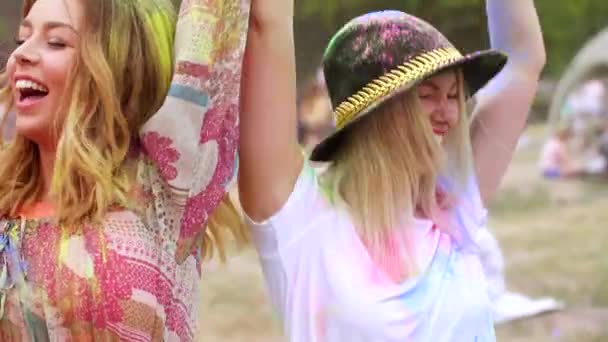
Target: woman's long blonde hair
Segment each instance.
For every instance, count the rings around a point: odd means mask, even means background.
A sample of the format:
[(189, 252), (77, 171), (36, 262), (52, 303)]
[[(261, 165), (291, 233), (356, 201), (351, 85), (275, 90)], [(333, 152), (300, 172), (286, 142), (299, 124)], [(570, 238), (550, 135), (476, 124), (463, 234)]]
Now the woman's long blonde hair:
[[(60, 110), (63, 119), (56, 123), (53, 132), (59, 138), (50, 191), (56, 210), (58, 223), (65, 226), (71, 226), (86, 222), (99, 223), (112, 206), (129, 207), (128, 194), (134, 182), (133, 171), (128, 167), (129, 161), (128, 154), (141, 127), (163, 104), (171, 82), (173, 67), (173, 45), (177, 12), (171, 0), (85, 0), (84, 7), (85, 24), (81, 34), (76, 62), (68, 77), (65, 92), (65, 102)], [(16, 217), (20, 208), (40, 200), (44, 196), (37, 144), (17, 134), (14, 140), (5, 146), (0, 153), (0, 217)], [(223, 255), (221, 229), (226, 229), (222, 222), (227, 221), (240, 222), (231, 217), (237, 215), (227, 196), (217, 215), (213, 217), (203, 243), (209, 254), (215, 244)], [(6, 104), (5, 118), (13, 106), (10, 83), (6, 82), (6, 74), (0, 77), (0, 103)], [(28, 14), (36, 0), (24, 0), (22, 17)], [(241, 225), (231, 226), (238, 238), (243, 236)]]
[(414, 217), (421, 216), (432, 219), (441, 228), (449, 229), (448, 225), (441, 225), (448, 201), (443, 199), (457, 198), (459, 192), (466, 188), (472, 169), (468, 119), (466, 115), (462, 77), (459, 73), (461, 115), (458, 123), (445, 138), (444, 150), (433, 134), (428, 114), (423, 113), (415, 89), (388, 101), (376, 109), (347, 132), (343, 143), (340, 147), (332, 164), (323, 176), (322, 181), (326, 187), (330, 187), (336, 204), (342, 203), (346, 206), (371, 257), (393, 280), (402, 281), (412, 276), (418, 271), (412, 255), (411, 230), (402, 227), (411, 227)]

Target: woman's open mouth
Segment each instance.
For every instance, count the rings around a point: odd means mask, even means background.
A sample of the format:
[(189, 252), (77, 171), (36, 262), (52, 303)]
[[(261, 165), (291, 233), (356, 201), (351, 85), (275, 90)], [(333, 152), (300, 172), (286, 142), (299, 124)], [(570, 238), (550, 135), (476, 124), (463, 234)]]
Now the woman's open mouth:
[(18, 79), (15, 83), (15, 88), (17, 92), (16, 105), (18, 109), (24, 109), (33, 105), (34, 105), (44, 98), (49, 94), (48, 88), (43, 84), (33, 80), (29, 79)]
[(434, 134), (439, 136), (443, 136), (447, 134), (447, 129), (433, 128), (433, 130)]

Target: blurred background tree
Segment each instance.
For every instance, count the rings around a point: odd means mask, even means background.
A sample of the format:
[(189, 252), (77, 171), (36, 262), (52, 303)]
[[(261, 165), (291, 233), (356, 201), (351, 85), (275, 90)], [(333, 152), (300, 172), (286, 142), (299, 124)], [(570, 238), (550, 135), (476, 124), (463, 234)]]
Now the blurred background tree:
[[(430, 22), (446, 34), (451, 41), (462, 50), (469, 51), (488, 47), (487, 30), (484, 1), (478, 0), (308, 0), (297, 2), (296, 40), (298, 44), (299, 71), (306, 76), (321, 58), (323, 48), (332, 34), (349, 19), (366, 12), (390, 8), (414, 14)], [(542, 24), (548, 53), (548, 62), (544, 75), (554, 78), (559, 76), (577, 51), (592, 36), (608, 25), (608, 1), (588, 0), (535, 0)]]
[(0, 5), (0, 71), (4, 67), (6, 59), (8, 55), (14, 46), (13, 42), (15, 33), (15, 27), (19, 18), (21, 3), (19, 0), (9, 0), (1, 2)]

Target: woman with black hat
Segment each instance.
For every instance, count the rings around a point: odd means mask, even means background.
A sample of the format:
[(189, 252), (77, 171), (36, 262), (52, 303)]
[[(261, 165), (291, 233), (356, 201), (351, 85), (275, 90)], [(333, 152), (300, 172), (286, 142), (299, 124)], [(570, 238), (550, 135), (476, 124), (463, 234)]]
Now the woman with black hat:
[[(546, 56), (533, 0), (486, 0), (492, 50), (462, 55), (440, 32), (419, 18), (396, 11), (375, 12), (353, 19), (333, 37), (324, 56), (324, 72), (335, 115), (337, 132), (316, 146), (310, 160), (329, 162), (328, 170), (318, 175), (298, 149), (296, 130), (294, 53), (292, 27), (293, 1), (257, 0), (246, 52), (240, 130), (240, 193), (272, 298), (290, 341), (495, 341), (486, 284), (474, 243), (486, 217), (483, 203), (491, 197), (511, 159), (519, 134), (523, 130)], [(467, 96), (477, 96), (471, 123), (464, 110)]]

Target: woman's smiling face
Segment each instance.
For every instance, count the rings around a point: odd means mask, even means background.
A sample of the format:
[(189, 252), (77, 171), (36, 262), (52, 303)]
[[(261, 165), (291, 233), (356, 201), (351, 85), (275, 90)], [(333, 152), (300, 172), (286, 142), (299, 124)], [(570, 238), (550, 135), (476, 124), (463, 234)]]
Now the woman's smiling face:
[(57, 122), (60, 108), (66, 99), (64, 94), (68, 77), (76, 62), (79, 43), (79, 33), (82, 29), (83, 19), (83, 9), (79, 0), (37, 0), (21, 23), (17, 37), (18, 46), (9, 59), (7, 65), (7, 71), (13, 95), (14, 107), (16, 114), (16, 133), (22, 135), (38, 144), (55, 145), (57, 135), (53, 128)]
[(416, 89), (418, 97), (424, 112), (428, 114), (432, 125), (433, 133), (441, 140), (445, 135), (449, 133), (450, 129), (457, 125), (460, 115), (460, 88), (456, 71), (447, 71), (431, 77), (422, 82)]

